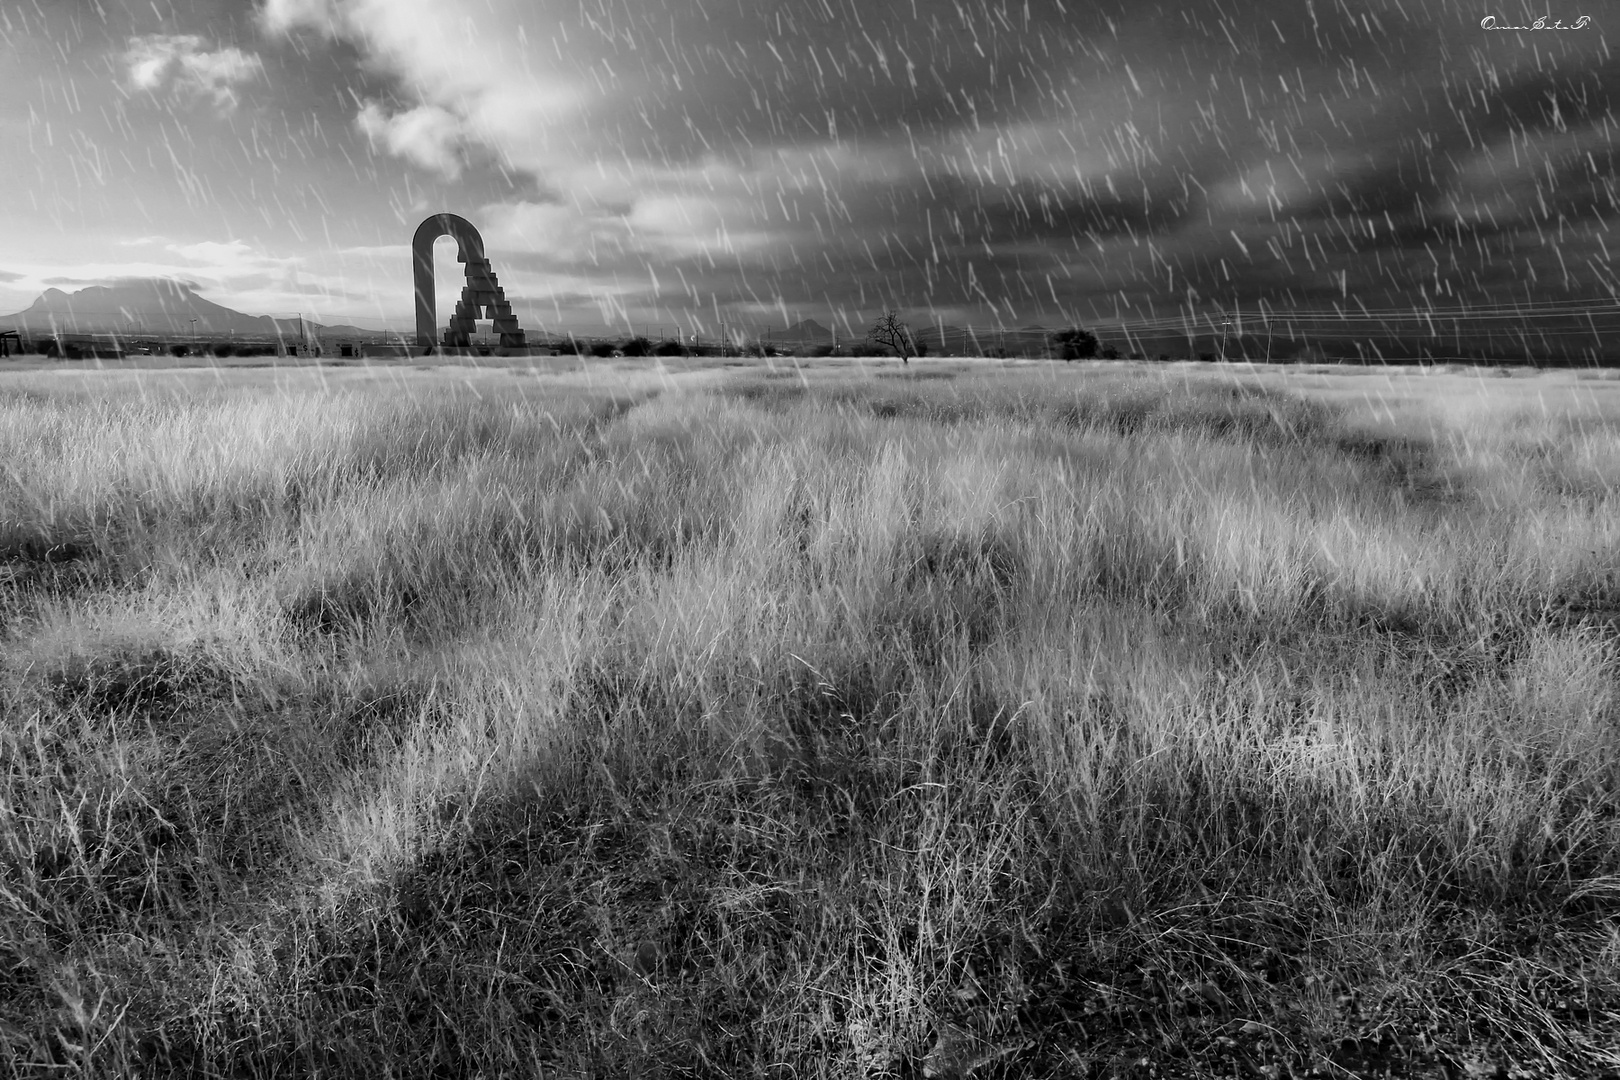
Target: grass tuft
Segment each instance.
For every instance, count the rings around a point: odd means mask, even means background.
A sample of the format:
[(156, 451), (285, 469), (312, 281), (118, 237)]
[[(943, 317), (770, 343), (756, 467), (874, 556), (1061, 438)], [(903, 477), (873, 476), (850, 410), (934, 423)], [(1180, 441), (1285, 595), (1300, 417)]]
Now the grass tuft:
[(1595, 382), (1251, 375), (1168, 368), (924, 366), (916, 374), (803, 367), (639, 375), (609, 387), (589, 373), (397, 371), (16, 377), (0, 408), (0, 1069), (16, 1075), (775, 1075), (816, 1076), (1603, 1075), (1619, 1071), (1620, 676), (1620, 419)]

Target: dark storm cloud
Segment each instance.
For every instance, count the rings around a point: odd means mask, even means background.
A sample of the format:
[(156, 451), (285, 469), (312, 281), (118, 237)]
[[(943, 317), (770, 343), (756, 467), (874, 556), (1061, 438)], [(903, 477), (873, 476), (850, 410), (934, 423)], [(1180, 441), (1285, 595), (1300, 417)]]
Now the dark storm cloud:
[[(1571, 132), (1594, 126), (1613, 116), (1611, 97), (1604, 88), (1605, 81), (1620, 78), (1620, 59), (1566, 72), (1524, 72), (1504, 80), (1482, 75), (1440, 87), (1449, 107), (1444, 113), (1430, 107), (1434, 95), (1424, 95), (1402, 105), (1415, 126), (1369, 151), (1373, 166), (1333, 182), (1319, 199), (1292, 212), (1296, 217), (1319, 218), (1351, 214), (1405, 214), (1428, 206), (1456, 183), (1461, 163), (1492, 144), (1539, 134)], [(1609, 171), (1585, 160), (1590, 147), (1573, 145), (1563, 148), (1563, 160), (1547, 158), (1559, 174), (1548, 185), (1549, 194), (1584, 218), (1593, 208), (1589, 181)], [(1598, 151), (1606, 157), (1612, 152), (1606, 146)]]
[[(924, 152), (912, 177), (875, 183), (844, 179), (837, 188), (837, 213), (810, 214), (816, 232), (761, 213), (793, 258), (760, 255), (742, 265), (764, 269), (770, 288), (792, 289), (791, 272), (801, 273), (808, 293), (850, 285), (855, 302), (869, 291), (911, 292), (940, 304), (989, 303), (999, 290), (1030, 303), (1054, 271), (1087, 277), (1092, 287), (1143, 301), (1340, 297), (1353, 287), (1393, 296), (1416, 291), (1432, 273), (1434, 251), (1463, 250), (1446, 263), (1460, 289), (1495, 280), (1503, 259), (1555, 260), (1556, 252), (1517, 235), (1539, 220), (1592, 223), (1615, 208), (1610, 153), (1583, 133), (1613, 113), (1604, 85), (1618, 73), (1613, 59), (1548, 44), (1546, 65), (1536, 70), (1524, 45), (1480, 38), (1476, 18), (1451, 5), (1352, 11), (1341, 5), (1261, 4), (1238, 13), (1211, 2), (1183, 6), (1037, 13), (1035, 35), (1011, 35), (993, 7), (958, 8), (958, 18), (874, 20), (862, 37), (822, 19), (790, 47), (765, 34), (772, 62), (761, 65), (755, 32), (771, 18), (744, 19), (724, 44), (709, 44), (683, 58), (690, 73), (708, 72), (701, 91), (670, 81), (653, 109), (636, 99), (647, 126), (667, 134), (645, 146), (675, 157), (727, 145), (828, 137), (913, 142), (1023, 123), (1082, 147), (1080, 153), (1037, 176), (987, 168), (988, 183), (942, 175)], [(1272, 201), (1209, 194), (1247, 183), (1260, 165), (1299, 169), (1309, 176)], [(1505, 142), (1572, 133), (1561, 145), (1523, 145), (1548, 175), (1489, 159)], [(1279, 220), (1293, 222), (1292, 259), (1277, 241)], [(1122, 248), (1118, 240), (1159, 241), (1159, 253)], [(1534, 198), (1534, 205), (1513, 209), (1497, 196)], [(1143, 136), (1134, 154), (1120, 133)], [(915, 66), (898, 79), (898, 56)]]
[[(649, 303), (757, 307), (765, 296), (865, 303), (874, 294), (907, 294), (920, 305), (1048, 304), (1087, 289), (1120, 304), (1231, 303), (1376, 287), (1389, 292), (1435, 276), (1436, 250), (1444, 250), (1443, 272), (1483, 281), (1492, 259), (1557, 257), (1518, 234), (1538, 221), (1590, 222), (1609, 212), (1612, 190), (1589, 131), (1610, 109), (1603, 87), (1614, 66), (1598, 38), (1533, 41), (1481, 32), (1474, 11), (1459, 3), (1120, 3), (860, 3), (855, 0), (602, 2), (533, 8), (553, 20), (520, 26), (525, 66), (551, 52), (586, 92), (580, 114), (537, 142), (520, 125), (491, 140), (531, 182), (508, 217), (556, 240), (547, 251), (512, 257), (514, 268), (588, 273), (633, 303), (638, 279)], [(397, 118), (416, 100), (499, 129), (503, 82), (438, 73), (406, 40), (389, 55), (403, 77), (384, 112)], [(1545, 177), (1499, 155), (1521, 144), (1552, 167)], [(442, 161), (441, 148), (401, 150)]]
[[(1064, 73), (1101, 62), (1092, 40), (1106, 35), (1112, 4), (1067, 11), (1053, 0), (1038, 0), (1020, 7), (980, 3), (872, 4), (841, 0), (837, 4), (759, 3), (696, 18), (690, 4), (648, 5), (643, 16), (606, 35), (610, 48), (594, 65), (624, 91), (600, 113), (623, 144), (648, 157), (682, 160), (723, 147), (880, 136), (911, 128), (920, 131), (997, 123), (1026, 115), (1059, 94)], [(586, 14), (586, 23), (601, 33), (606, 28)]]
[[(1485, 296), (1510, 274), (1538, 296), (1602, 296), (1609, 280), (1603, 233), (1617, 206), (1612, 88), (1620, 72), (1599, 25), (1574, 34), (1486, 33), (1476, 7), (1451, 0), (1295, 0), (1078, 3), (1061, 0), (270, 0), (110, 8), (106, 21), (67, 6), (24, 18), (41, 49), (61, 50), (73, 81), (28, 67), (43, 96), (8, 114), (39, 159), (1, 195), (38, 213), (42, 248), (64, 230), (158, 232), (184, 243), (244, 241), (258, 253), (243, 288), (279, 289), (272, 266), (322, 267), (329, 253), (399, 244), (427, 212), (452, 209), (478, 220), (514, 298), (541, 310), (586, 298), (600, 310), (706, 311), (705, 318), (815, 304), (853, 309), (880, 299), (1001, 319), (1070, 310), (1154, 310), (1394, 296)], [(234, 48), (262, 65), (263, 77), (232, 84), (231, 110), (160, 93), (133, 94), (119, 64), (131, 41), (181, 40), (213, 57)], [(375, 305), (408, 314), (410, 292), (353, 257), (366, 285), (332, 272), (298, 289), (374, 292)], [(89, 255), (27, 276), (92, 277)], [(96, 69), (109, 96), (85, 107)]]

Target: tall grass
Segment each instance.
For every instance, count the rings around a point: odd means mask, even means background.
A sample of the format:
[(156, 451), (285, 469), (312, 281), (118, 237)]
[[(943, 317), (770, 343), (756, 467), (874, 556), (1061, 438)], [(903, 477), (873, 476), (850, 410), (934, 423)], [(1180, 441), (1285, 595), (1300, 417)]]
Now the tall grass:
[(4, 630), (0, 1050), (18, 1071), (161, 1075), (1086, 1075), (1506, 1067), (1581, 1076), (1617, 1067), (1617, 590), (1619, 414), (1485, 396), (1470, 410), (1439, 396), (1368, 406), (1224, 379), (1030, 370), (906, 380), (809, 370), (624, 387), (413, 384), (67, 396), (44, 376), (0, 398), (0, 627)]

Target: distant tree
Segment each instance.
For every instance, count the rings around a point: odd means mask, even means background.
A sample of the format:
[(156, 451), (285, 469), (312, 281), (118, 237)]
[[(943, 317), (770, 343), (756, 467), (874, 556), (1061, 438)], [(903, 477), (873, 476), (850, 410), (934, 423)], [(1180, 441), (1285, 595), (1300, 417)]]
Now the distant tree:
[(685, 355), (686, 349), (679, 341), (671, 340), (666, 340), (658, 343), (654, 350), (654, 354), (660, 357), (681, 356)]
[(603, 341), (599, 341), (590, 345), (589, 352), (593, 357), (604, 358), (612, 356), (615, 350), (614, 343)]
[(171, 355), (177, 358), (186, 357), (190, 350), (188, 345), (184, 344), (173, 344), (170, 349)]
[(214, 356), (223, 358), (232, 356), (235, 351), (234, 346), (228, 343), (220, 343), (212, 346), (211, 350)]
[(1111, 345), (1102, 347), (1099, 354), (1100, 358), (1107, 360), (1117, 360), (1120, 356), (1118, 349)]
[(1051, 338), (1053, 346), (1065, 361), (1096, 357), (1098, 349), (1098, 341), (1094, 334), (1078, 327), (1074, 327), (1054, 333)]
[(625, 357), (645, 357), (652, 354), (652, 345), (648, 338), (641, 336), (636, 336), (627, 341), (620, 349)]
[(899, 317), (896, 311), (890, 309), (880, 316), (868, 334), (868, 339), (876, 344), (892, 349), (901, 356), (903, 364), (909, 364), (909, 356), (917, 352), (909, 327)]

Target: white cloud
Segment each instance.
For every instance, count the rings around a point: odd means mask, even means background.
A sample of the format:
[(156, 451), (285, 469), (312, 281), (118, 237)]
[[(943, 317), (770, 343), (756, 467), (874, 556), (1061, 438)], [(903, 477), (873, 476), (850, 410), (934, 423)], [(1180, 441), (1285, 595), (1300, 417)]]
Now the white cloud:
[(226, 243), (207, 241), (191, 244), (166, 244), (168, 250), (187, 259), (222, 268), (255, 271), (269, 264), (279, 264), (297, 260), (274, 259), (260, 253), (243, 241), (233, 240)]
[(339, 34), (340, 17), (333, 0), (266, 0), (259, 12), (261, 25), (271, 34), (286, 34), (299, 27), (306, 27), (320, 30), (333, 38)]
[(488, 248), (496, 250), (517, 250), (542, 253), (560, 262), (577, 263), (598, 258), (603, 249), (622, 251), (629, 233), (621, 215), (586, 211), (583, 207), (558, 203), (521, 201), (489, 205), (480, 209), (480, 218), (486, 223), (480, 230)]
[(205, 39), (197, 35), (158, 35), (131, 38), (124, 55), (129, 84), (135, 89), (157, 92), (168, 86), (183, 95), (208, 98), (221, 110), (233, 109), (237, 102), (236, 87), (261, 77), (264, 71), (262, 59), (233, 46), (209, 51)]
[[(396, 156), (452, 177), (459, 173), (458, 148), (475, 143), (486, 146), (520, 168), (539, 170), (550, 157), (558, 124), (575, 117), (585, 98), (579, 66), (562, 46), (541, 51), (540, 29), (556, 25), (542, 5), (520, 0), (265, 0), (259, 11), (259, 23), (271, 34), (286, 35), (302, 29), (353, 42), (372, 69), (395, 76), (416, 101), (412, 107), (392, 115), (376, 102), (364, 103), (356, 118), (361, 129)], [(537, 39), (527, 37), (532, 25)]]
[(450, 179), (459, 177), (461, 170), (461, 151), (466, 141), (464, 121), (447, 110), (428, 103), (390, 116), (377, 102), (367, 102), (355, 119), (357, 126), (375, 146), (379, 145), (393, 155), (404, 158), (425, 169), (437, 172)]

